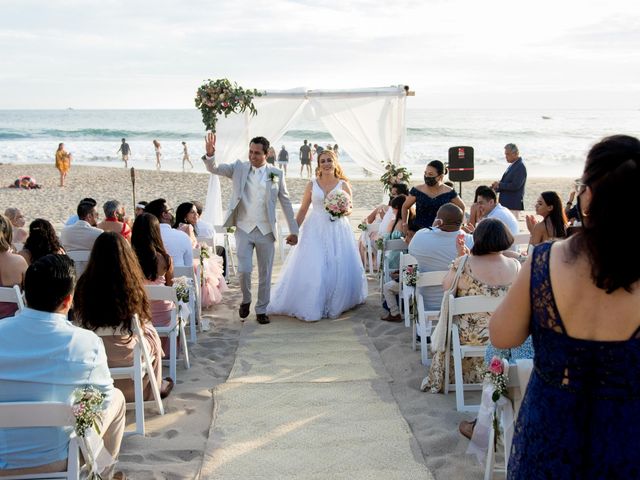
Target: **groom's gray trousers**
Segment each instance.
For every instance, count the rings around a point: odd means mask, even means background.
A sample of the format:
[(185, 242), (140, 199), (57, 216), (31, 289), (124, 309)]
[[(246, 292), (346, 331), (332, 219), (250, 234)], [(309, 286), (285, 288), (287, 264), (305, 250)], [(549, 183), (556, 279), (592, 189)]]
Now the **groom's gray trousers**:
[(253, 252), (255, 247), (257, 257), (259, 277), (258, 300), (255, 307), (256, 314), (262, 314), (266, 313), (270, 298), (271, 279), (275, 249), (275, 237), (272, 232), (264, 236), (256, 226), (249, 234), (238, 227), (235, 232), (236, 248), (238, 260), (238, 267), (240, 284), (243, 296), (242, 303), (251, 303), (252, 299), (251, 292), (251, 284)]

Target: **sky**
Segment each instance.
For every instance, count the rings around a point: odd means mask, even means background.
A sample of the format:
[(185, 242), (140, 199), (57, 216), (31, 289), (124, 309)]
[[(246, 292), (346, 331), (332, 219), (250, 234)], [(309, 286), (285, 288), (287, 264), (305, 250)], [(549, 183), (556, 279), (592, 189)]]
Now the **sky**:
[(640, 108), (640, 3), (636, 0), (539, 0), (526, 2), (515, 0), (406, 0), (384, 1), (356, 0), (95, 0), (0, 0), (0, 109), (43, 108), (192, 108), (195, 91), (205, 79), (228, 78), (246, 88), (285, 89), (300, 87), (319, 89), (373, 87), (406, 84), (417, 93), (407, 104), (411, 108)]

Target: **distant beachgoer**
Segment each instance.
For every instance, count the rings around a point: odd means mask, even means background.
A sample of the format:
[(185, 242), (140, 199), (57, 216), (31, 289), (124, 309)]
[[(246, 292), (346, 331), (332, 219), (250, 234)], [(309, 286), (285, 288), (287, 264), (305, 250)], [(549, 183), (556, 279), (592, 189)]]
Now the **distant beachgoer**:
[(338, 144), (334, 144), (333, 149), (333, 150), (336, 154), (336, 156), (340, 157), (339, 148)]
[(121, 153), (123, 162), (125, 163), (125, 168), (129, 167), (128, 166), (128, 162), (131, 151), (128, 143), (126, 143), (126, 139), (122, 137), (122, 143), (117, 153)]
[(518, 148), (514, 143), (510, 143), (504, 146), (506, 160), (509, 164), (500, 181), (493, 182), (491, 188), (500, 194), (498, 199), (499, 203), (510, 210), (518, 220), (520, 212), (524, 210), (524, 198), (527, 175), (527, 171), (523, 161), (519, 154)]
[(276, 166), (275, 165), (276, 157), (276, 153), (274, 147), (270, 146), (267, 153), (267, 157), (266, 160), (268, 164)]
[(311, 156), (312, 158), (311, 148), (308, 144), (307, 140), (305, 139), (300, 149), (300, 160), (301, 164), (300, 177), (304, 176), (303, 175), (303, 171), (306, 166), (307, 172), (307, 177), (311, 179)]
[(21, 176), (16, 179), (9, 187), (10, 188), (33, 189), (37, 189), (41, 188), (41, 185), (37, 184), (35, 178), (31, 176), (25, 175), (26, 176)]
[(60, 174), (60, 187), (64, 187), (64, 182), (66, 178), (67, 174), (70, 169), (72, 155), (64, 150), (64, 143), (60, 143), (56, 152), (55, 159), (55, 167), (59, 170)]
[(185, 170), (185, 162), (189, 163), (189, 164), (192, 170), (193, 169), (193, 165), (190, 159), (187, 146), (185, 141), (182, 142), (183, 148), (183, 154), (182, 167), (183, 173)]
[(283, 170), (285, 177), (287, 173), (287, 168), (289, 159), (289, 155), (284, 145), (283, 145), (281, 150), (278, 155), (278, 166)]
[(153, 143), (155, 149), (156, 161), (156, 166), (157, 170), (161, 170), (161, 156), (162, 158), (161, 146), (160, 142), (154, 138)]

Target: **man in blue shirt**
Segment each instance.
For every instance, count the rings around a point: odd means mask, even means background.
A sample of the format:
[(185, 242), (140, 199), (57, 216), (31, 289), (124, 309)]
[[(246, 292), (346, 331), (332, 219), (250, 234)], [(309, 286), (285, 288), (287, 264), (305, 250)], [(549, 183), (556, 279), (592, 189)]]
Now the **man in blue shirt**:
[[(24, 285), (28, 308), (14, 316), (0, 321), (0, 402), (25, 401), (54, 401), (71, 403), (74, 389), (92, 385), (106, 395), (100, 430), (106, 448), (113, 457), (117, 459), (125, 425), (125, 401), (122, 392), (114, 388), (102, 340), (93, 332), (73, 326), (66, 318), (72, 303), (75, 280), (73, 262), (65, 255), (49, 254), (35, 261), (26, 271)], [(71, 428), (47, 428), (0, 429), (0, 472), (8, 474), (22, 474), (65, 470)]]

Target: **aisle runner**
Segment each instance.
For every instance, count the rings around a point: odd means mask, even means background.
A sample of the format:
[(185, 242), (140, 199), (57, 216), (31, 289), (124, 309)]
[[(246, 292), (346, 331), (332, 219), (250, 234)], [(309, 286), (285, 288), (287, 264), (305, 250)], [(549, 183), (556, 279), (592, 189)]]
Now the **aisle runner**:
[(387, 377), (377, 352), (367, 336), (363, 326), (350, 320), (323, 321), (311, 324), (275, 316), (270, 325), (262, 326), (246, 322), (233, 369), (227, 382), (214, 389), (214, 416), (200, 474), (201, 479), (239, 480), (260, 479), (334, 479), (338, 480), (381, 479), (431, 479), (416, 442), (391, 395)]

